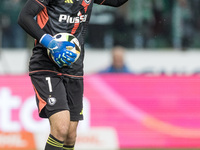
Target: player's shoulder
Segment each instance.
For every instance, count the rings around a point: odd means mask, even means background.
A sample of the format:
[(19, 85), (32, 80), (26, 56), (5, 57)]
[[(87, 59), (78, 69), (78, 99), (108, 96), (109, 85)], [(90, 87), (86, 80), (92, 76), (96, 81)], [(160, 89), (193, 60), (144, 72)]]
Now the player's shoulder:
[[(45, 6), (48, 5), (50, 3), (53, 2), (53, 0), (32, 0), (32, 1), (35, 1), (36, 3), (40, 4), (40, 5)], [(54, 1), (55, 1), (55, 0)]]
[(106, 0), (94, 0), (94, 3), (99, 4), (100, 4), (104, 1)]

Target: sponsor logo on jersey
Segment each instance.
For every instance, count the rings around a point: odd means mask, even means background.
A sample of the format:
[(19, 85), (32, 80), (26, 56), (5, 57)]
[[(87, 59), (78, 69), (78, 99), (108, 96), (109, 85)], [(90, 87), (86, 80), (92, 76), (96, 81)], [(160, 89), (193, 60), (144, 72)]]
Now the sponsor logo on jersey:
[(56, 103), (56, 98), (52, 97), (49, 97), (48, 100), (48, 104), (52, 106)]
[(65, 0), (65, 3), (71, 3), (72, 5), (73, 1), (74, 0)]
[(76, 17), (71, 17), (70, 15), (60, 14), (59, 18), (59, 22), (64, 22), (73, 24), (74, 23), (79, 23), (86, 22), (87, 18), (87, 14), (85, 15), (79, 15)]

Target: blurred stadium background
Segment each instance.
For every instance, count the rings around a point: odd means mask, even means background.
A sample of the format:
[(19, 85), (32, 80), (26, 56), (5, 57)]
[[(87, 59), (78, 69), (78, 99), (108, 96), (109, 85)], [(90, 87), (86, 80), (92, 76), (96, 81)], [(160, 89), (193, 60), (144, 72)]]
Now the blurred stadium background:
[[(122, 7), (118, 8), (103, 7), (94, 5), (93, 13), (86, 40), (85, 73), (84, 116), (85, 120), (80, 123), (76, 149), (79, 150), (173, 150), (177, 149), (184, 150), (189, 150), (200, 149), (200, 77), (200, 5), (200, 0), (130, 0), (127, 4)], [(28, 75), (28, 63), (33, 45), (33, 39), (24, 32), (17, 24), (17, 17), (26, 0), (1, 0), (0, 3), (0, 150), (42, 150), (47, 137), (49, 129), (47, 120), (42, 120), (38, 118), (36, 106), (34, 98), (34, 93)], [(117, 45), (125, 47), (124, 63), (132, 73), (106, 73), (105, 69), (112, 64), (112, 56), (111, 49)]]

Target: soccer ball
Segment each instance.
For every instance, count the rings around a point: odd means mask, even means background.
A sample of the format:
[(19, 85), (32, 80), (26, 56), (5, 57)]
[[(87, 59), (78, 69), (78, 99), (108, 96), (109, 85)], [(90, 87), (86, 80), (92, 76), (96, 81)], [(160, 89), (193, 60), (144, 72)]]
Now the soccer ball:
[[(77, 57), (76, 57), (74, 62), (76, 62), (76, 61), (79, 57), (81, 52), (81, 48), (80, 44), (78, 40), (74, 35), (67, 33), (59, 33), (53, 36), (54, 37), (56, 41), (62, 42), (64, 41), (68, 41), (76, 45), (74, 46), (76, 47), (66, 47), (66, 49), (72, 51), (72, 52), (77, 54)], [(49, 49), (47, 49), (47, 53), (49, 57), (53, 62), (54, 60), (54, 58), (52, 54), (51, 54)], [(67, 66), (67, 64), (62, 65), (65, 66)]]

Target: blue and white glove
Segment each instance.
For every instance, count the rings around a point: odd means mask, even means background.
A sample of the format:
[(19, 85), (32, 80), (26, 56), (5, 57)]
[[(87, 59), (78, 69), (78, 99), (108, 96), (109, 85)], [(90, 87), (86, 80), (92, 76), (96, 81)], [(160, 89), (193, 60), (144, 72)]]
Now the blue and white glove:
[(63, 42), (59, 42), (55, 40), (55, 38), (48, 34), (44, 34), (40, 40), (40, 43), (44, 46), (49, 49), (51, 54), (53, 55), (54, 59), (54, 60), (56, 63), (60, 68), (63, 67), (64, 64), (67, 64), (69, 66), (74, 62), (76, 57), (77, 57), (77, 54), (74, 53), (66, 49), (66, 47), (73, 47), (71, 48), (75, 47), (75, 44), (72, 43), (67, 41)]

